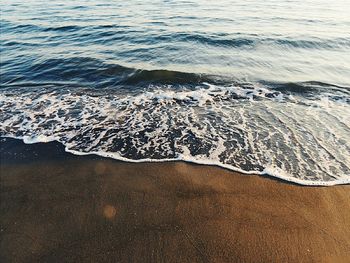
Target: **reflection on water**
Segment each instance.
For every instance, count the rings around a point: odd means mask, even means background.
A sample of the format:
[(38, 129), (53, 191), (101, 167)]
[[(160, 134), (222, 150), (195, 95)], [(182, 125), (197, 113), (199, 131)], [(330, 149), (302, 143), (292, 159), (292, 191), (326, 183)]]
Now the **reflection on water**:
[[(324, 0), (300, 0), (284, 1), (276, 0), (262, 1), (258, 0), (244, 1), (227, 0), (209, 1), (200, 0), (182, 1), (89, 1), (85, 0), (73, 1), (53, 1), (33, 0), (27, 1), (3, 0), (1, 17), (2, 69), (6, 81), (29, 80), (34, 73), (35, 79), (49, 79), (65, 69), (67, 59), (88, 58), (101, 62), (145, 69), (162, 69), (233, 76), (245, 80), (298, 81), (316, 80), (329, 83), (350, 84), (350, 15), (349, 0), (328, 1)], [(87, 63), (79, 62), (74, 70), (67, 72), (73, 79), (78, 72), (87, 71)], [(85, 78), (98, 81), (98, 73)], [(53, 60), (53, 64), (45, 63)]]

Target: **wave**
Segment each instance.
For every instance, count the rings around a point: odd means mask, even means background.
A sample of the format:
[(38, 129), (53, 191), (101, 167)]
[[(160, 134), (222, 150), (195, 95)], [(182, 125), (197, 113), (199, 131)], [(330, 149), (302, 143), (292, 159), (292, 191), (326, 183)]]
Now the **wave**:
[[(230, 85), (234, 84), (249, 88), (253, 87), (250, 82), (244, 82), (231, 76), (203, 74), (193, 73), (162, 69), (149, 70), (127, 67), (116, 64), (106, 63), (98, 59), (87, 57), (67, 57), (65, 58), (60, 58), (41, 60), (32, 62), (27, 65), (26, 75), (20, 76), (16, 73), (14, 78), (11, 73), (2, 75), (0, 84), (1, 88), (19, 86), (37, 86), (50, 84), (59, 86), (68, 85), (72, 87), (88, 86), (92, 88), (122, 88), (126, 86), (131, 86), (135, 89), (142, 88), (152, 85), (195, 86), (203, 83), (207, 83), (215, 85)], [(261, 80), (256, 82), (282, 92), (292, 92), (306, 95), (321, 92), (324, 90), (339, 90), (344, 93), (350, 94), (350, 86), (344, 86), (317, 81), (292, 82), (288, 83), (284, 82), (274, 82)], [(2, 70), (7, 71), (7, 63), (2, 62)], [(11, 64), (9, 64), (9, 72), (12, 68)]]
[(44, 33), (45, 32), (50, 31), (54, 31), (71, 32), (81, 30), (85, 27), (83, 27), (74, 25), (70, 25), (66, 26), (50, 27), (43, 28)]
[[(203, 82), (196, 85), (171, 85), (151, 84), (141, 89), (112, 89), (104, 90), (64, 86), (59, 88), (45, 86), (33, 88), (21, 87), (2, 89), (0, 93), (0, 107), (3, 113), (0, 118), (0, 135), (24, 139), (26, 143), (56, 140), (65, 145), (67, 151), (77, 154), (94, 154), (132, 162), (180, 160), (205, 164), (217, 165), (233, 170), (247, 173), (266, 174), (297, 183), (309, 185), (330, 185), (350, 183), (350, 161), (346, 153), (350, 151), (350, 116), (350, 97), (346, 90), (330, 86), (326, 90), (325, 83), (309, 82), (310, 89), (322, 89), (305, 96), (294, 91), (278, 91), (278, 84), (274, 87), (259, 83), (220, 85)], [(301, 86), (308, 87), (304, 82)]]
[(77, 37), (82, 42), (90, 42), (107, 44), (114, 43), (121, 40), (136, 44), (144, 44), (148, 45), (156, 43), (184, 43), (188, 42), (195, 44), (227, 48), (255, 48), (259, 46), (279, 46), (283, 48), (322, 49), (345, 49), (350, 47), (350, 39), (344, 37), (330, 38), (321, 38), (317, 37), (307, 38), (289, 38), (285, 36), (268, 36), (253, 34), (246, 34), (238, 33), (232, 34), (197, 32), (176, 32), (159, 34), (159, 32), (151, 33), (147, 30), (135, 30), (135, 28), (128, 26), (123, 26), (115, 24), (87, 25), (78, 25), (74, 24), (52, 27), (53, 26), (46, 27), (39, 24), (16, 24), (5, 20), (1, 21), (3, 33), (24, 33), (43, 32), (52, 33), (52, 38), (57, 34), (62, 34), (66, 41), (70, 40), (70, 35), (75, 42)]
[(180, 33), (158, 36), (156, 40), (163, 41), (170, 41), (174, 40), (179, 41), (185, 41), (194, 42), (211, 46), (217, 46), (233, 48), (238, 47), (246, 47), (251, 48), (255, 47), (259, 45), (261, 46), (263, 45), (268, 46), (272, 45), (284, 47), (299, 48), (304, 48), (309, 49), (313, 48), (318, 49), (329, 49), (350, 47), (350, 40), (347, 38), (325, 39), (316, 38), (312, 39), (293, 39), (282, 37), (274, 37), (274, 38), (255, 35), (235, 36), (216, 34), (211, 35), (191, 32), (192, 33)]
[[(202, 82), (221, 83), (225, 81), (223, 77), (203, 74), (190, 73), (168, 70), (147, 70), (130, 68), (116, 64), (112, 64), (104, 63), (100, 60), (86, 57), (73, 57), (67, 58), (47, 59), (43, 61), (31, 62), (27, 67), (25, 79), (28, 82), (36, 82), (59, 81), (64, 80), (68, 83), (81, 83), (95, 84), (99, 87), (108, 87), (122, 85), (137, 85), (142, 86), (150, 84), (194, 85)], [(12, 83), (21, 81), (17, 78), (13, 81), (11, 74), (4, 74), (1, 80), (2, 85), (8, 85)], [(2, 68), (7, 69), (4, 63)], [(16, 78), (19, 75), (15, 74)]]

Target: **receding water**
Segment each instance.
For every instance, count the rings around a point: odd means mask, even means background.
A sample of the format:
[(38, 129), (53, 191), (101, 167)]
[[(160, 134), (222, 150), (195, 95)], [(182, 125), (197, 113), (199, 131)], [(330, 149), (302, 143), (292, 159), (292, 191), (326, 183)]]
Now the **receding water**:
[(1, 48), (0, 135), (25, 139), (27, 143), (57, 140), (66, 146), (66, 150), (80, 155), (92, 153), (130, 161), (151, 161), (182, 160), (206, 164), (213, 164), (248, 173), (262, 173), (303, 184), (330, 185), (350, 182), (350, 15), (350, 4), (349, 0), (327, 1), (322, 0), (210, 1), (6, 1), (1, 1)]

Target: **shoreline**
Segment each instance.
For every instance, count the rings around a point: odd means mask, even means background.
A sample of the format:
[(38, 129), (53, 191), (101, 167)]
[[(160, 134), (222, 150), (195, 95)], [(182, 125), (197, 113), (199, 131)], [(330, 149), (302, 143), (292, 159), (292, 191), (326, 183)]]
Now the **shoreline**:
[(217, 167), (191, 164), (183, 162), (151, 163), (130, 163), (94, 156), (78, 156), (65, 152), (63, 146), (58, 143), (41, 143), (28, 145), (18, 140), (1, 141), (1, 228), (0, 257), (2, 262), (15, 262), (58, 261), (63, 258), (67, 262), (87, 261), (102, 262), (298, 262), (347, 262), (350, 258), (350, 185), (340, 185), (328, 187), (302, 186), (266, 176), (242, 174)]
[(181, 158), (175, 159), (130, 159), (123, 157), (116, 153), (94, 152), (88, 152), (88, 153), (71, 150), (63, 144), (57, 140), (49, 137), (47, 141), (35, 140), (31, 141), (25, 138), (27, 137), (20, 138), (8, 136), (0, 136), (0, 140), (9, 140), (20, 141), (27, 145), (38, 144), (54, 143), (58, 149), (61, 145), (66, 153), (71, 154), (78, 156), (94, 156), (100, 158), (105, 158), (110, 159), (121, 162), (136, 163), (147, 163), (152, 164), (154, 163), (183, 162), (190, 164), (209, 166), (211, 166), (247, 175), (257, 175), (265, 177), (268, 177), (286, 182), (303, 186), (313, 186), (317, 187), (322, 186), (326, 187), (331, 186), (342, 185), (346, 185), (350, 184), (350, 177), (348, 180), (339, 182), (329, 181), (322, 181), (302, 180), (297, 178), (285, 176), (279, 174), (274, 172), (267, 172), (265, 167), (263, 172), (251, 171), (245, 171), (241, 169), (225, 164), (215, 162), (209, 163), (209, 162), (192, 159), (185, 159)]

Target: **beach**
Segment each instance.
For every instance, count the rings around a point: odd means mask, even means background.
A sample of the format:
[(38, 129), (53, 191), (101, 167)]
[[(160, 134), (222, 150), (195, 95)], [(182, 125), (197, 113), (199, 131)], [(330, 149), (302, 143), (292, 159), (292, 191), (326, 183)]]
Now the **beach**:
[(267, 177), (241, 174), (213, 166), (195, 165), (182, 162), (148, 163), (128, 163), (95, 156), (76, 156), (65, 152), (63, 146), (56, 142), (27, 145), (16, 139), (1, 139), (1, 244), (0, 248), (1, 262), (234, 262), (350, 262), (350, 188), (348, 184), (329, 187), (314, 187), (297, 185)]
[(350, 30), (349, 0), (236, 1), (232, 0), (209, 1), (199, 0), (173, 1), (86, 1), (2, 0), (0, 14), (0, 262), (129, 262), (175, 262), (184, 263), (207, 262), (247, 263), (293, 262), (350, 262)]

